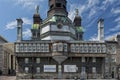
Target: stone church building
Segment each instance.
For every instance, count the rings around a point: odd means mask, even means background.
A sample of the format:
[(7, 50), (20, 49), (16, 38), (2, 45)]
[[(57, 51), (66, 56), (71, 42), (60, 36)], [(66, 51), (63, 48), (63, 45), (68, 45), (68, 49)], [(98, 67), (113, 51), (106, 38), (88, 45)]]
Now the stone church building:
[[(17, 68), (16, 73), (17, 78), (22, 79), (66, 79), (79, 78), (83, 77), (92, 79), (97, 78), (114, 78), (118, 77), (118, 67), (119, 63), (117, 64), (117, 59), (120, 59), (116, 56), (119, 52), (119, 46), (118, 41), (120, 44), (120, 36), (118, 35), (117, 34), (116, 40), (109, 41), (105, 41), (104, 38), (104, 19), (99, 19), (98, 22), (98, 37), (99, 41), (84, 41), (83, 37), (84, 31), (84, 30), (81, 23), (82, 19), (79, 14), (79, 12), (77, 9), (75, 16), (74, 21), (70, 20), (68, 16), (67, 7), (66, 9), (67, 4), (67, 0), (48, 0), (49, 2), (49, 9), (47, 13), (47, 17), (45, 20), (41, 19), (39, 12), (39, 8), (37, 5), (35, 14), (33, 16), (33, 24), (31, 29), (32, 35), (31, 40), (23, 40), (22, 37), (22, 23), (23, 23), (22, 19), (17, 19), (17, 40), (15, 43), (15, 53), (17, 66), (15, 67)], [(84, 76), (81, 75), (84, 74)]]

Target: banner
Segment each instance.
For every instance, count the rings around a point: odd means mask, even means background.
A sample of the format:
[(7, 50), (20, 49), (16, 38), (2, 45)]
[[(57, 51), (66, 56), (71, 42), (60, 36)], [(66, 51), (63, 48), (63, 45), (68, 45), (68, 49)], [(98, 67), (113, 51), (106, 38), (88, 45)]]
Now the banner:
[(44, 72), (56, 72), (56, 65), (44, 65)]

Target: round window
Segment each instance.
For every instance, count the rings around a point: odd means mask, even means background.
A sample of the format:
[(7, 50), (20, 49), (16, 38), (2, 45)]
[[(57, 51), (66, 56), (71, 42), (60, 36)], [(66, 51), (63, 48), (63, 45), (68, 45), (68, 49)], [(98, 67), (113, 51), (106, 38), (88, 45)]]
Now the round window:
[(61, 26), (63, 25), (59, 24), (56, 26), (60, 29), (63, 27)]

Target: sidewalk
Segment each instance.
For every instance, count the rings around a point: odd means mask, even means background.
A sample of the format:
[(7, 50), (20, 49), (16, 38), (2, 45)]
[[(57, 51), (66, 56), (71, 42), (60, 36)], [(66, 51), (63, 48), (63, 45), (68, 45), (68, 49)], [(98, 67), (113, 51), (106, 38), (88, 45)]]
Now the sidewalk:
[(0, 76), (0, 80), (16, 80), (16, 76)]

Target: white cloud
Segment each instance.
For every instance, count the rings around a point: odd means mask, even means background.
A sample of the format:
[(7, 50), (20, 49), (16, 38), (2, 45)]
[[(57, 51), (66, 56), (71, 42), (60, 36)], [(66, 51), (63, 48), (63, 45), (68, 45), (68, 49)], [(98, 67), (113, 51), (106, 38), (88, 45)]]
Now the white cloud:
[(114, 14), (120, 14), (120, 8), (115, 8), (117, 9), (113, 8), (112, 8), (111, 12)]
[(116, 26), (115, 26), (109, 30), (110, 32), (119, 31), (120, 29), (120, 17), (119, 17), (117, 18), (116, 18), (114, 22), (116, 23)]
[[(11, 29), (9, 30), (14, 29), (17, 27), (17, 21), (12, 21), (8, 23), (7, 24), (5, 27), (6, 31), (7, 30)], [(22, 18), (23, 22), (23, 25), (31, 25), (32, 23), (33, 22), (29, 19), (24, 17)]]
[(98, 37), (97, 34), (95, 34), (88, 40), (93, 41), (98, 41)]
[(120, 30), (120, 22), (118, 23), (117, 24), (117, 25), (109, 30), (110, 32), (113, 31), (111, 32), (118, 31)]
[(6, 29), (15, 29), (13, 28), (17, 27), (17, 22), (16, 21), (12, 21), (6, 25)]
[(120, 22), (120, 17), (119, 17), (115, 19), (115, 22)]
[(23, 24), (27, 25), (31, 25), (32, 24), (32, 20), (29, 19), (24, 17), (23, 19), (22, 17), (22, 19), (24, 23)]
[(99, 0), (88, 0), (87, 8), (88, 7), (89, 8), (93, 7), (98, 4), (99, 4)]
[(30, 38), (31, 36), (31, 30), (29, 29), (25, 29), (27, 30), (23, 31), (23, 38)]
[(114, 6), (111, 4), (113, 4), (117, 1), (119, 0), (104, 0), (102, 3), (102, 5), (100, 9), (102, 10), (106, 10), (110, 5)]
[(116, 32), (116, 33), (106, 36), (105, 40), (111, 40), (116, 37), (117, 34), (120, 34), (120, 32)]
[(90, 18), (96, 14), (97, 13), (96, 9), (91, 9), (90, 13), (89, 14), (89, 18)]
[(112, 4), (118, 0), (104, 0), (103, 3), (105, 5), (109, 3)]
[[(96, 5), (99, 4), (99, 0), (86, 0), (88, 1), (84, 3), (86, 4), (78, 4), (80, 5), (76, 4), (70, 4), (70, 8), (69, 15), (68, 15), (71, 20), (73, 20), (75, 16), (75, 9), (78, 9), (79, 11), (79, 15), (83, 16), (81, 15), (84, 14), (86, 11), (90, 10), (90, 12), (90, 14), (88, 14), (89, 16), (90, 17), (96, 13)], [(93, 7), (94, 7), (91, 11), (90, 9)]]
[(29, 8), (30, 9), (35, 7), (36, 5), (37, 4), (44, 1), (45, 0), (14, 0), (18, 6), (19, 5), (20, 5), (25, 8)]

